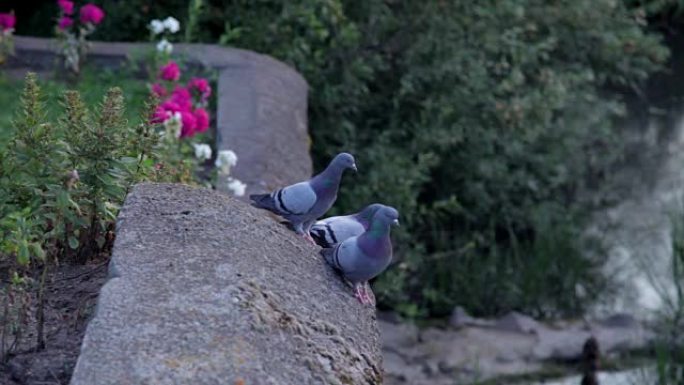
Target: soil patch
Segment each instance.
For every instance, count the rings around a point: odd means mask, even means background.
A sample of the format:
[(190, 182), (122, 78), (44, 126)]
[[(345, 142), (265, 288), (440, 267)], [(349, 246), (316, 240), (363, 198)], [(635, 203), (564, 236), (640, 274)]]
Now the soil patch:
[[(51, 265), (46, 279), (44, 328), (45, 342), (45, 349), (37, 351), (37, 320), (36, 315), (38, 300), (37, 283), (27, 293), (28, 304), (28, 322), (23, 328), (23, 335), (16, 349), (5, 364), (0, 365), (0, 385), (47, 385), (68, 384), (79, 354), (87, 323), (94, 311), (100, 289), (107, 280), (107, 269), (108, 255), (104, 255), (84, 265), (76, 265), (65, 263), (58, 266)], [(38, 283), (40, 279), (41, 268), (37, 268), (29, 275)], [(3, 272), (8, 271), (2, 267)]]

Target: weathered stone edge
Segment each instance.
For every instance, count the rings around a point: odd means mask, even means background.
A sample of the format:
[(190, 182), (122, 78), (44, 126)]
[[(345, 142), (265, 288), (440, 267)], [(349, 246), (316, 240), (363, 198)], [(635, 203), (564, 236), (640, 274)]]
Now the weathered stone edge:
[[(301, 74), (290, 66), (270, 56), (238, 48), (224, 47), (211, 44), (189, 43), (178, 43), (173, 45), (176, 53), (185, 55), (193, 61), (208, 67), (222, 69), (227, 67), (262, 66), (276, 67), (293, 75), (308, 91), (308, 84)], [(92, 41), (88, 55), (125, 59), (137, 52), (144, 52), (155, 48), (153, 43), (106, 42)], [(53, 38), (43, 38), (23, 36), (15, 36), (14, 41), (16, 53), (27, 52), (34, 52), (49, 55), (55, 55), (59, 45), (58, 40)]]

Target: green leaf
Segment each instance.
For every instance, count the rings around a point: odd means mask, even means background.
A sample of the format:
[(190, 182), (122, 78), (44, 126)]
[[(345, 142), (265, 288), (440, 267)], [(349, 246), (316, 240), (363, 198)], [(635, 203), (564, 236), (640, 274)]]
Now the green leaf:
[(16, 285), (24, 284), (25, 282), (25, 281), (24, 277), (19, 276), (17, 272), (15, 271), (12, 276), (11, 284)]
[(76, 237), (72, 236), (69, 236), (68, 241), (70, 248), (75, 250), (76, 249), (79, 247), (79, 241)]
[(69, 199), (68, 201), (73, 208), (80, 214), (81, 214), (81, 210), (80, 207), (77, 202), (76, 203), (73, 199)]
[(69, 199), (69, 195), (66, 190), (65, 192), (64, 190), (58, 193), (56, 199), (57, 203), (57, 207), (61, 209), (62, 210), (66, 209), (68, 206)]
[(45, 253), (40, 244), (36, 242), (32, 242), (29, 246), (31, 253), (36, 256), (39, 260), (44, 261), (45, 259)]
[(28, 244), (25, 240), (22, 240), (19, 244), (17, 256), (17, 262), (21, 265), (25, 266), (29, 264), (30, 258)]
[(133, 157), (123, 157), (119, 160), (122, 164), (127, 165), (132, 165), (137, 164), (138, 160), (137, 158)]

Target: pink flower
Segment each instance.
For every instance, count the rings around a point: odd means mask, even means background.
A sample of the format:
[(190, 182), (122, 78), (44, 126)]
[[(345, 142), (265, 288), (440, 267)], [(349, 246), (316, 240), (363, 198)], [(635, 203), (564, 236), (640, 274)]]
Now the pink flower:
[(83, 24), (90, 23), (94, 25), (99, 25), (105, 16), (105, 14), (103, 10), (97, 6), (91, 3), (89, 3), (81, 7), (80, 14), (80, 19)]
[(74, 4), (72, 1), (66, 0), (57, 0), (58, 5), (62, 11), (65, 15), (69, 15), (73, 14), (74, 8)]
[(181, 133), (181, 137), (194, 136), (197, 123), (195, 116), (191, 112), (187, 111), (181, 111), (182, 128)]
[(201, 78), (192, 78), (188, 84), (188, 88), (195, 90), (200, 94), (203, 100), (207, 99), (211, 94), (212, 90), (207, 79)]
[(177, 64), (173, 61), (169, 61), (169, 63), (162, 67), (160, 71), (160, 77), (165, 80), (170, 81), (178, 81), (180, 77), (180, 69)]
[(194, 112), (194, 116), (196, 121), (196, 130), (199, 132), (203, 132), (207, 130), (209, 126), (209, 115), (207, 111), (205, 109), (201, 108), (197, 108)]
[(182, 112), (184, 109), (179, 105), (175, 102), (170, 100), (168, 100), (164, 102), (158, 107), (166, 111), (175, 112)]
[(187, 88), (181, 87), (176, 87), (173, 92), (170, 100), (178, 104), (182, 110), (189, 111), (192, 109), (192, 100), (190, 92)]
[(159, 98), (161, 98), (167, 95), (167, 91), (165, 87), (162, 85), (158, 83), (154, 83), (151, 87), (151, 92)]
[(16, 18), (14, 14), (12, 13), (0, 13), (0, 28), (3, 32), (14, 28), (16, 22)]
[(153, 123), (162, 123), (166, 120), (171, 117), (174, 112), (175, 111), (165, 109), (161, 106), (158, 106), (155, 110), (151, 119), (152, 124)]
[(58, 28), (63, 31), (64, 30), (72, 26), (74, 22), (73, 19), (68, 16), (62, 16), (59, 21), (58, 24)]

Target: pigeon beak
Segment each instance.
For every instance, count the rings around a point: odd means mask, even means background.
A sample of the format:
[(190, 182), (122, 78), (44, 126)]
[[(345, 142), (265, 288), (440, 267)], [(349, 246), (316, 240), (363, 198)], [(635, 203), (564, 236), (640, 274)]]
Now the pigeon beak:
[(399, 226), (400, 224), (398, 219), (396, 219), (392, 222), (393, 224), (394, 225)]
[(358, 172), (358, 170), (356, 164), (354, 164), (356, 163), (352, 164), (351, 168), (354, 172)]

